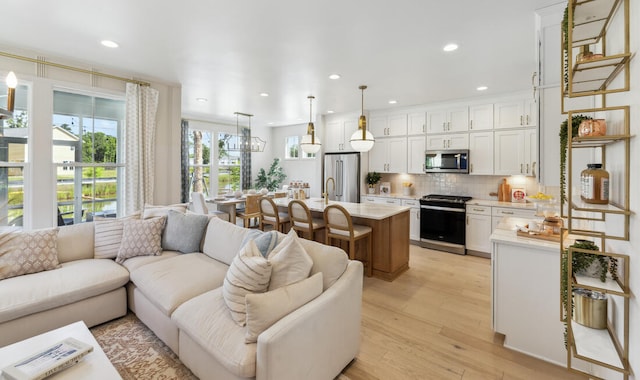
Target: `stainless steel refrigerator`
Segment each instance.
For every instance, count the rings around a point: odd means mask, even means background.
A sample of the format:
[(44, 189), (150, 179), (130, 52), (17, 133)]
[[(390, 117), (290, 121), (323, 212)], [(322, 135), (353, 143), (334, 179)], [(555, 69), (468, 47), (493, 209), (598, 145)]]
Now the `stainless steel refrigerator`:
[(360, 203), (360, 152), (346, 152), (344, 153), (325, 153), (323, 164), (323, 178), (322, 185), (323, 193), (326, 192), (325, 186), (327, 186), (327, 178), (332, 177), (335, 181), (335, 193), (330, 182), (328, 187), (329, 199), (333, 200), (356, 203)]

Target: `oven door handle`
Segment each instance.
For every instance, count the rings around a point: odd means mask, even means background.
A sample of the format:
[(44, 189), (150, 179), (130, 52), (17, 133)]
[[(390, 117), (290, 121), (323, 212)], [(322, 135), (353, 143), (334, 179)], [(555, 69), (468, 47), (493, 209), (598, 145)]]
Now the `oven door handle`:
[(457, 208), (441, 207), (437, 206), (421, 205), (421, 208), (424, 209), (436, 210), (443, 211), (449, 211), (463, 213), (465, 212), (465, 209)]

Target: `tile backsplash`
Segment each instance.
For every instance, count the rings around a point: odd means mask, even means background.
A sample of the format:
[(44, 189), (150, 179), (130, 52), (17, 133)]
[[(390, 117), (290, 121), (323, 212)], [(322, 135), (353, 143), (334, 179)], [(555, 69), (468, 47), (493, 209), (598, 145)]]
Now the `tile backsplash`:
[(557, 198), (559, 194), (559, 188), (553, 187), (545, 187), (538, 184), (534, 177), (514, 176), (482, 176), (459, 174), (437, 173), (439, 174), (423, 174), (419, 175), (401, 174), (382, 174), (382, 178), (381, 182), (389, 182), (391, 185), (391, 194), (402, 194), (403, 190), (402, 183), (407, 182), (412, 183), (411, 196), (419, 197), (423, 195), (432, 194), (462, 195), (480, 199), (497, 200), (497, 196), (491, 196), (490, 193), (496, 193), (503, 178), (506, 178), (508, 183), (513, 187), (521, 187), (526, 189), (527, 194), (534, 194), (539, 191), (551, 194)]

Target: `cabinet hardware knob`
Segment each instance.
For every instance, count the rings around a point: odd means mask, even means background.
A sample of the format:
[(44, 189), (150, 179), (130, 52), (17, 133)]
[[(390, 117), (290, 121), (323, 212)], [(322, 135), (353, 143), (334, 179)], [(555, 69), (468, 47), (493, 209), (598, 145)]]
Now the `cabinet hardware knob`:
[(523, 174), (523, 164), (521, 163), (520, 173)]
[(521, 115), (520, 118), (520, 125), (523, 125), (523, 115)]
[(473, 129), (473, 120), (470, 120), (470, 129)]
[(526, 172), (528, 175), (529, 171), (529, 163), (527, 163), (526, 166)]
[(506, 211), (502, 211), (501, 213), (503, 214), (512, 215), (514, 214), (514, 212)]

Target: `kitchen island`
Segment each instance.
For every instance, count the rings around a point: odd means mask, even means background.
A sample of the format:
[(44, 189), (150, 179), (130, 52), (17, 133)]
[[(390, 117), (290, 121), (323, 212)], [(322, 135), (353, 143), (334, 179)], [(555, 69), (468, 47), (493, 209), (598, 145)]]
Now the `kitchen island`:
[[(342, 206), (350, 213), (354, 224), (366, 225), (372, 228), (372, 240), (373, 276), (388, 281), (392, 281), (409, 268), (409, 231), (410, 207), (394, 205), (329, 201), (329, 204), (337, 204)], [(322, 218), (325, 206), (323, 198), (311, 198), (304, 201), (311, 211), (313, 218)], [(273, 200), (279, 208), (286, 209), (291, 198), (277, 198)], [(356, 257), (365, 258), (365, 254), (358, 249)], [(322, 239), (315, 239), (324, 243), (324, 234), (318, 234)], [(362, 249), (366, 245), (360, 244)]]

